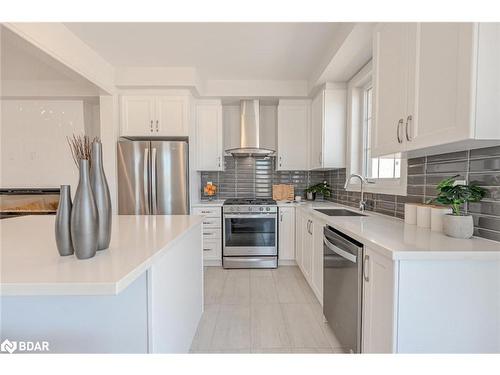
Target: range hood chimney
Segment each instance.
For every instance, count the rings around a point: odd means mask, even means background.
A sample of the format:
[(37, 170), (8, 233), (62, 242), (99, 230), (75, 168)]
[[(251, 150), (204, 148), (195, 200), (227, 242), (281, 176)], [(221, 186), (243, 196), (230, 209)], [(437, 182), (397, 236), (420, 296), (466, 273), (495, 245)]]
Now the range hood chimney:
[(242, 100), (240, 103), (240, 145), (236, 148), (225, 150), (235, 156), (267, 156), (274, 153), (274, 150), (266, 149), (261, 147), (260, 136), (260, 117), (259, 100)]

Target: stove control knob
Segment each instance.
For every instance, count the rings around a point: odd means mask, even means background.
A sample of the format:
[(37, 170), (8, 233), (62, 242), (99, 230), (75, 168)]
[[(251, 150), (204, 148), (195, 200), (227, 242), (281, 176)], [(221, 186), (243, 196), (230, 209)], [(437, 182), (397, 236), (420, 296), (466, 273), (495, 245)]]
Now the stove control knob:
[(265, 208), (261, 207), (259, 209), (260, 211), (264, 211), (262, 210)]
[(237, 206), (236, 211), (240, 211), (240, 208), (238, 207)]
[(248, 211), (251, 211), (253, 209), (250, 207), (248, 207)]
[(266, 207), (266, 211), (270, 211), (270, 207)]

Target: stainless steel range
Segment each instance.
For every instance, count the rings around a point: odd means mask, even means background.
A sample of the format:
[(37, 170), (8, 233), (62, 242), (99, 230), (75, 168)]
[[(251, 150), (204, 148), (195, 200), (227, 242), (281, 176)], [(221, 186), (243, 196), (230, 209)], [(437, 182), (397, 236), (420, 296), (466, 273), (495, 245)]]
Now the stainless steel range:
[(276, 268), (278, 264), (278, 211), (276, 201), (269, 199), (229, 199), (224, 202), (223, 209), (223, 268)]

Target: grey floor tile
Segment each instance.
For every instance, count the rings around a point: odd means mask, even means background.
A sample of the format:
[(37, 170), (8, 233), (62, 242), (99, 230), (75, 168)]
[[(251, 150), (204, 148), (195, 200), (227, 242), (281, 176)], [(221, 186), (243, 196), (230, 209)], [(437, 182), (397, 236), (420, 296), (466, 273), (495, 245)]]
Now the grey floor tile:
[(275, 278), (275, 282), (278, 295), (279, 303), (308, 303), (310, 300), (306, 294), (297, 277), (293, 276), (280, 276)]
[(334, 353), (333, 349), (329, 348), (292, 348), (293, 353), (310, 354), (332, 354)]
[(250, 302), (250, 280), (249, 275), (240, 274), (239, 276), (233, 275), (228, 275), (225, 281), (222, 293), (220, 300), (222, 304), (233, 304), (248, 305)]
[(250, 277), (250, 300), (252, 304), (274, 304), (279, 303), (278, 296), (275, 284), (273, 277), (269, 273), (269, 276), (257, 277)]
[(252, 348), (252, 353), (257, 354), (289, 354), (293, 353), (293, 352), (292, 348), (254, 348), (253, 350)]
[(251, 344), (250, 325), (250, 306), (232, 305), (221, 305), (217, 319), (211, 345), (213, 350), (224, 350), (249, 349)]
[(216, 324), (217, 316), (219, 312), (219, 305), (209, 305), (204, 307), (205, 308), (196, 333), (191, 346), (191, 351), (196, 352), (205, 352), (212, 348), (212, 340), (215, 329)]
[(281, 305), (285, 320), (287, 329), (291, 342), (293, 348), (327, 348), (331, 347), (326, 336), (322, 328), (314, 314), (309, 304), (283, 304)]
[(255, 349), (262, 348), (283, 348), (290, 347), (290, 340), (287, 331), (285, 322), (281, 308), (279, 304), (263, 304), (259, 305), (252, 305), (250, 318), (251, 324), (251, 339), (252, 337), (251, 347)]

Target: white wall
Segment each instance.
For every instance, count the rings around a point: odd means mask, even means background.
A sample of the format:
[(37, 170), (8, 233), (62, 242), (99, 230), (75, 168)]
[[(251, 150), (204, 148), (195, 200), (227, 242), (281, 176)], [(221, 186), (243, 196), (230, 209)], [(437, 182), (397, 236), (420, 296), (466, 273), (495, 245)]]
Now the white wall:
[(17, 100), (3, 99), (1, 105), (2, 110), (1, 119), (1, 162), (0, 187), (57, 187), (62, 184), (72, 184), (72, 193), (74, 194), (78, 179), (77, 169), (72, 159), (66, 138), (74, 133), (81, 134), (85, 132), (84, 117), (84, 104), (82, 100)]

